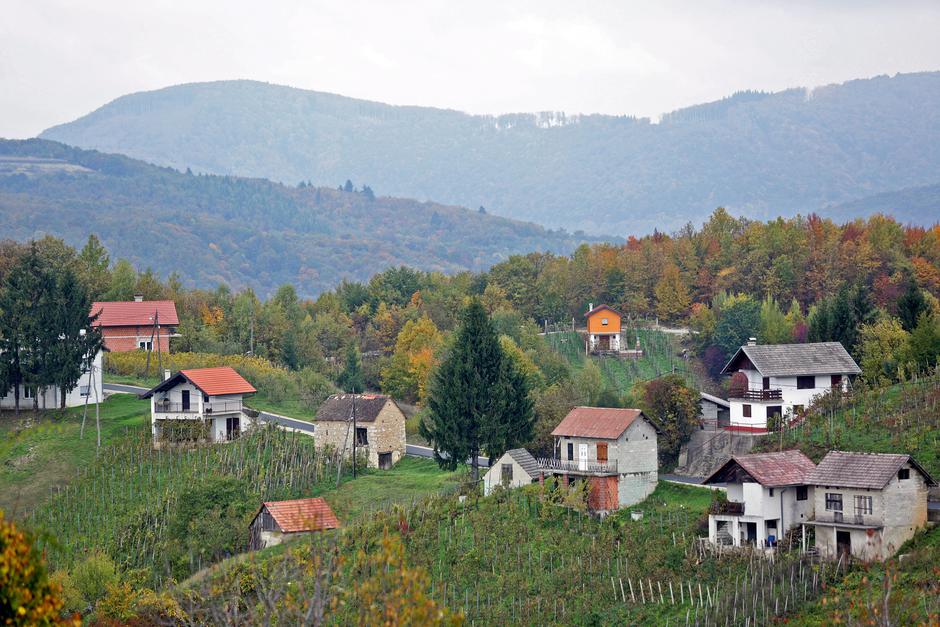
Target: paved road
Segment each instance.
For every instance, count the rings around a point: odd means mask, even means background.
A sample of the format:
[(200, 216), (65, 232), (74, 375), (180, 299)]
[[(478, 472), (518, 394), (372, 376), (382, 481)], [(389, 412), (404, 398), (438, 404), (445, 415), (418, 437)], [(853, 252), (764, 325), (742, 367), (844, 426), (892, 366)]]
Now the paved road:
[[(428, 458), (433, 458), (433, 449), (419, 445), (407, 444), (406, 447), (406, 454), (412, 456)], [(482, 456), (478, 456), (478, 465), (483, 468), (488, 468), (490, 464), (489, 458)]]
[(138, 394), (148, 391), (150, 389), (139, 386), (131, 385), (108, 383), (103, 383), (102, 387), (104, 391)]

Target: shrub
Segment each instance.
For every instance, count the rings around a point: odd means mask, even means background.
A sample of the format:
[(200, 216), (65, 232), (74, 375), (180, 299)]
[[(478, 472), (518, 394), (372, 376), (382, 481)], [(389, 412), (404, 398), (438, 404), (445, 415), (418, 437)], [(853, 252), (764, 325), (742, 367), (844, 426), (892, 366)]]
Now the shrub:
[(10, 522), (5, 520), (0, 510), (0, 622), (11, 625), (32, 625), (53, 624), (59, 622), (60, 614), (64, 604), (60, 594), (62, 589), (48, 577), (45, 565), (33, 543), (33, 538)]
[(70, 574), (72, 582), (82, 599), (83, 603), (86, 607), (93, 607), (107, 592), (108, 586), (118, 583), (117, 571), (113, 561), (107, 554), (101, 551), (94, 551), (72, 569)]

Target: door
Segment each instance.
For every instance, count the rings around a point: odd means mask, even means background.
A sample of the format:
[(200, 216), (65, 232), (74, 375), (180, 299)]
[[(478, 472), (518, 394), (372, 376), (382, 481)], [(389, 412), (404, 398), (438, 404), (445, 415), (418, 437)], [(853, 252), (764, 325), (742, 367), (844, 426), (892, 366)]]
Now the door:
[(181, 395), (182, 393), (182, 400), (181, 409), (185, 412), (190, 410), (190, 390), (182, 390)]
[(587, 469), (588, 453), (588, 446), (585, 442), (578, 445), (579, 451), (579, 470), (584, 471)]
[(392, 468), (392, 452), (386, 452), (384, 453), (379, 453), (378, 458), (378, 463), (380, 469), (388, 470)]
[(851, 535), (849, 531), (836, 531), (836, 540), (837, 556), (844, 556), (847, 560), (851, 555)]
[(755, 545), (757, 542), (757, 522), (745, 522), (746, 544)]
[(236, 439), (240, 433), (240, 418), (236, 416), (237, 417), (230, 417), (226, 418), (226, 439), (230, 441)]
[(598, 339), (598, 346), (599, 350), (604, 350), (602, 351), (610, 350), (610, 335), (601, 335)]

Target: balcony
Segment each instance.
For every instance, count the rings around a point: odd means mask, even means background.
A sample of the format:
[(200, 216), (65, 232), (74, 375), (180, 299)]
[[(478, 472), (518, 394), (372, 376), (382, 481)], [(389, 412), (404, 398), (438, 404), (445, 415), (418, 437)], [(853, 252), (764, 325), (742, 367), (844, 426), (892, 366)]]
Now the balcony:
[(563, 460), (551, 458), (538, 458), (537, 461), (539, 468), (549, 472), (584, 474), (617, 474), (618, 470), (617, 460), (607, 461), (587, 460), (583, 461), (579, 460)]
[(225, 402), (214, 402), (205, 404), (205, 412), (208, 416), (210, 414), (233, 413), (241, 413), (243, 409), (243, 405), (241, 401), (227, 401)]
[[(190, 403), (185, 406), (181, 403), (157, 401), (154, 406), (155, 412), (169, 414), (191, 414), (196, 415), (200, 413), (200, 408), (199, 403)], [(203, 404), (203, 415), (208, 416), (219, 414), (238, 413), (242, 413), (243, 409), (243, 405), (241, 401), (227, 401), (225, 402), (216, 402)]]
[(191, 403), (185, 405), (181, 403), (175, 403), (167, 401), (163, 402), (157, 401), (154, 406), (155, 411), (161, 413), (184, 414), (198, 414), (198, 404)]
[(729, 391), (729, 398), (753, 401), (782, 401), (782, 389), (762, 389), (732, 390)]
[(709, 513), (719, 515), (729, 515), (740, 516), (745, 514), (745, 505), (743, 502), (725, 501), (713, 501), (709, 508)]

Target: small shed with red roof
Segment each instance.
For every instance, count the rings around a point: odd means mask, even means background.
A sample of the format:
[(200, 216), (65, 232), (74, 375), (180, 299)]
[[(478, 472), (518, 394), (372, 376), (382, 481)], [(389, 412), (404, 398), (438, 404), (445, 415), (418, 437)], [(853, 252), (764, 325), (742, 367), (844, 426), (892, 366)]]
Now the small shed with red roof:
[(279, 544), (288, 536), (305, 533), (320, 532), (338, 528), (340, 524), (328, 503), (322, 498), (306, 498), (292, 500), (263, 502), (250, 525), (249, 550), (255, 550)]
[(100, 327), (106, 350), (113, 352), (126, 352), (136, 350), (158, 350), (165, 353), (170, 351), (169, 341), (171, 337), (178, 337), (177, 329), (179, 320), (175, 304), (172, 300), (145, 301), (142, 297), (135, 297), (135, 301), (116, 301), (94, 302), (91, 309), (91, 316), (98, 316), (92, 325)]
[(155, 446), (159, 447), (162, 443), (179, 443), (204, 441), (223, 442), (235, 439), (252, 424), (252, 420), (244, 410), (243, 396), (255, 393), (256, 389), (232, 368), (225, 366), (219, 367), (180, 370), (140, 396), (151, 399), (152, 429)]

